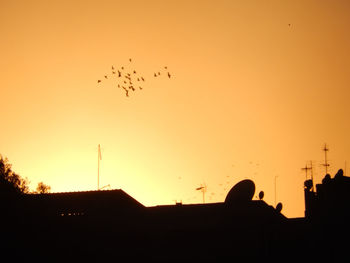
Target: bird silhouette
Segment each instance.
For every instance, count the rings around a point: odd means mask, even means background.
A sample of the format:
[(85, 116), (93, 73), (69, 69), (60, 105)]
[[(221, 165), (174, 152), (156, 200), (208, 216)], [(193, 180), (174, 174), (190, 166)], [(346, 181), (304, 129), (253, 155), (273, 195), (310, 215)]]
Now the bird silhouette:
[(125, 90), (126, 94), (126, 97), (129, 97), (129, 91), (123, 86), (121, 87)]
[[(117, 74), (118, 78), (122, 78), (122, 79), (115, 81), (117, 82), (115, 87), (122, 88), (124, 89), (126, 97), (129, 97), (130, 93), (130, 91), (136, 91), (136, 89), (143, 90), (143, 87), (141, 83), (135, 83), (141, 81), (145, 82), (145, 78), (139, 74), (138, 75), (136, 68), (132, 69), (129, 70), (127, 67), (121, 66), (114, 67), (112, 64), (111, 69), (112, 76), (108, 74), (103, 76), (103, 78), (97, 80), (97, 83), (101, 83), (104, 79), (109, 79), (109, 76), (112, 80), (113, 79), (113, 75)], [(162, 75), (167, 76), (171, 79), (171, 75), (168, 70), (168, 66), (163, 66), (163, 68), (159, 71), (155, 71), (154, 73), (154, 77), (157, 77)], [(129, 62), (133, 62), (131, 57), (130, 59), (129, 57)]]

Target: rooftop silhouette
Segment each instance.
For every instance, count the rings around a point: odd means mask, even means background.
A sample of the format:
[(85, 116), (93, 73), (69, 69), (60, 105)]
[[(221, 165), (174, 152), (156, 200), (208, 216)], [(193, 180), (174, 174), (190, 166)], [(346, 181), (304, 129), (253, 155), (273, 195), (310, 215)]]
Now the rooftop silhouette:
[[(317, 251), (330, 241), (344, 236), (346, 223), (349, 218), (349, 202), (350, 178), (344, 176), (341, 170), (332, 178), (328, 174), (321, 184), (316, 186), (317, 191), (315, 193), (309, 179), (305, 183), (305, 218), (287, 218), (281, 213), (282, 207), (281, 203), (274, 207), (263, 201), (263, 193), (259, 193), (259, 200), (252, 200), (255, 192), (255, 183), (250, 180), (244, 180), (236, 184), (228, 193), (224, 202), (204, 204), (181, 204), (146, 207), (122, 190), (107, 190), (76, 192), (11, 195), (1, 194), (2, 225), (4, 231), (2, 248), (9, 254), (19, 250), (25, 259), (35, 259), (38, 247), (43, 258), (53, 257), (57, 260), (109, 260), (115, 255), (126, 260), (144, 260), (181, 262), (191, 260), (208, 262), (233, 260), (233, 258), (243, 260), (278, 259), (287, 255), (293, 259), (307, 258), (312, 259), (321, 255), (315, 253), (310, 253), (310, 249)], [(339, 246), (327, 245), (327, 249), (323, 251), (322, 258), (332, 259), (345, 255), (338, 252)], [(341, 236), (333, 233), (335, 229)]]

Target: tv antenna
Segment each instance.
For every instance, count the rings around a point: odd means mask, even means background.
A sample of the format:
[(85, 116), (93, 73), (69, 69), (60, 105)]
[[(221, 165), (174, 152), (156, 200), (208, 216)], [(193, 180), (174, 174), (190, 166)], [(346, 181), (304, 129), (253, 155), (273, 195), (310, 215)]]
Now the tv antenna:
[(329, 152), (329, 147), (328, 149), (327, 144), (325, 144), (323, 150), (325, 153), (325, 162), (326, 163), (322, 164), (325, 168), (326, 175), (327, 173), (328, 175), (328, 167), (331, 165), (328, 163), (327, 154), (328, 150)]
[(314, 191), (314, 184), (313, 181), (314, 183), (313, 178), (313, 164), (312, 160), (310, 161), (311, 175), (312, 187), (312, 191)]
[(203, 205), (205, 202), (205, 194), (207, 190), (207, 187), (205, 183), (203, 184), (201, 184), (200, 187), (199, 187), (195, 189), (202, 192), (203, 200)]
[(301, 168), (301, 170), (304, 170), (306, 175), (306, 179), (307, 181), (308, 170), (312, 170), (312, 167), (308, 167), (306, 163), (305, 167)]

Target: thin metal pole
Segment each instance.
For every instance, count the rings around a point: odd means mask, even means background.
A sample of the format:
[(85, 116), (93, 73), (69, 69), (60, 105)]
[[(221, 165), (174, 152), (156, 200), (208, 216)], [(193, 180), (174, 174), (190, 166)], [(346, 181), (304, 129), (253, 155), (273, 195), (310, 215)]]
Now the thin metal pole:
[(310, 165), (311, 173), (312, 188), (312, 191), (314, 191), (314, 186), (313, 171), (313, 164), (311, 159), (310, 163), (311, 167)]
[(307, 174), (308, 170), (312, 169), (312, 168), (307, 166), (307, 165), (306, 163), (305, 167), (304, 167), (300, 169), (305, 170), (306, 175), (306, 179), (304, 180), (307, 180)]
[(327, 153), (329, 150), (329, 148), (327, 148), (327, 144), (325, 144), (323, 150), (325, 153), (325, 163), (322, 165), (325, 166), (325, 171), (327, 175), (328, 173), (328, 166), (330, 166), (328, 163), (327, 157)]

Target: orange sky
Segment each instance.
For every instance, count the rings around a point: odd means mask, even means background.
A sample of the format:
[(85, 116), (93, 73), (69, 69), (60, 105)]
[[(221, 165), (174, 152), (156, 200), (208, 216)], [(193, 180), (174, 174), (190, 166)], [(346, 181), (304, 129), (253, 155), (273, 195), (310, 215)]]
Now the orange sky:
[[(317, 183), (323, 178), (323, 145), (326, 141), (330, 148), (329, 157), (332, 175), (350, 159), (349, 125), (350, 41), (350, 3), (345, 1), (140, 1), (0, 1), (0, 50), (1, 110), (0, 153), (9, 158), (14, 170), (31, 181), (32, 190), (40, 180), (51, 186), (53, 191), (91, 190), (97, 188), (97, 144), (102, 146), (101, 185), (110, 184), (112, 188), (121, 188), (145, 205), (170, 204), (179, 199), (186, 203), (200, 203), (203, 197), (194, 189), (204, 182), (208, 185), (207, 202), (222, 202), (230, 188), (241, 179), (248, 178), (255, 180), (257, 191), (264, 190), (266, 202), (274, 206), (274, 179), (277, 175), (277, 200), (284, 204), (283, 213), (289, 217), (304, 216), (303, 183), (305, 176), (301, 169), (309, 160), (315, 161), (314, 173)], [(149, 76), (142, 91), (135, 92), (128, 99), (112, 80), (97, 85), (97, 80), (110, 73), (111, 64), (117, 67), (128, 64), (128, 57), (134, 58), (132, 64), (137, 71)], [(167, 65), (173, 76), (169, 79), (156, 79), (151, 77), (153, 72)]]

